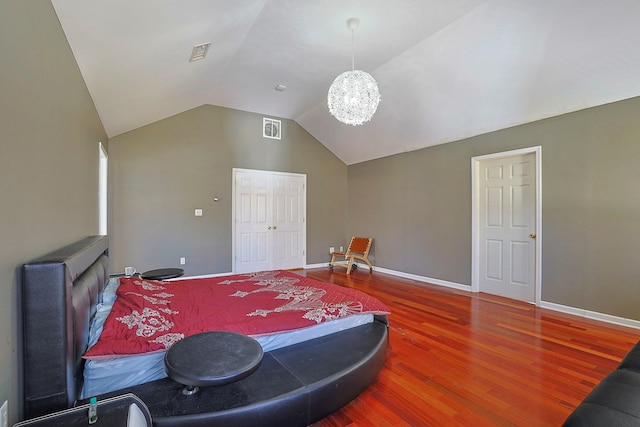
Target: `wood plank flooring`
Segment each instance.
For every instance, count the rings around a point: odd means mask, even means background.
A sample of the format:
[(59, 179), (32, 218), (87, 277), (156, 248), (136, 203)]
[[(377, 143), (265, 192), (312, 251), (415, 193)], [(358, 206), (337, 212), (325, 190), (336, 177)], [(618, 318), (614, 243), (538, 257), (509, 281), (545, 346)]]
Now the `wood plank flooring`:
[(595, 385), (617, 366), (623, 356), (640, 338), (640, 330), (612, 325), (539, 308), (529, 304), (483, 293), (475, 294), (422, 283), (366, 270), (357, 270), (347, 277), (344, 269), (319, 268), (297, 272), (302, 275), (362, 290), (380, 299), (390, 307), (390, 346), (385, 366), (374, 383), (356, 399), (334, 414), (316, 423), (313, 427), (383, 426), (559, 426)]

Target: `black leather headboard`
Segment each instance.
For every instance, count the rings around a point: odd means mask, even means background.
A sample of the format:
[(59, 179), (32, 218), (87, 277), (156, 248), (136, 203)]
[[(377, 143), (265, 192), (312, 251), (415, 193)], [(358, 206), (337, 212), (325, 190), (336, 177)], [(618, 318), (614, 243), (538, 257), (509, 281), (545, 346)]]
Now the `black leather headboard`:
[(108, 279), (108, 236), (91, 236), (23, 265), (22, 279), (23, 332), (24, 354), (24, 403), (25, 419), (72, 407), (78, 397), (83, 380), (82, 371), (84, 364), (82, 357), (87, 346), (89, 326), (96, 309), (99, 297)]

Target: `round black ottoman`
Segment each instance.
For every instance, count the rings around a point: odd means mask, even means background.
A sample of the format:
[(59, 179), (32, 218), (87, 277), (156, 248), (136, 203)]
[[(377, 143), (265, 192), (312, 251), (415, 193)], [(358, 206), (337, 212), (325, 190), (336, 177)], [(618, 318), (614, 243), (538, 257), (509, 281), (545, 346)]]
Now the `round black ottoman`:
[(241, 334), (225, 331), (212, 331), (192, 335), (177, 342), (167, 351), (164, 360), (168, 376), (177, 382), (188, 386), (183, 390), (183, 394), (192, 394), (198, 391), (197, 386), (211, 386), (227, 384), (246, 377), (257, 369), (262, 359), (263, 351), (259, 343), (252, 338)]

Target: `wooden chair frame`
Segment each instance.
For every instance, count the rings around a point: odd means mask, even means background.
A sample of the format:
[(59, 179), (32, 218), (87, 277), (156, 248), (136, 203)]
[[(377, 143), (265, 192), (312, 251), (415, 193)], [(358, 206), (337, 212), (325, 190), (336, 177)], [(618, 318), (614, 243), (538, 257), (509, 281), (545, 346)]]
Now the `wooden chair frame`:
[[(347, 267), (347, 274), (349, 274), (354, 266), (358, 268), (354, 261), (359, 260), (365, 262), (369, 267), (371, 273), (373, 271), (371, 263), (368, 258), (368, 254), (372, 244), (373, 238), (356, 237), (354, 236), (351, 240), (346, 252), (331, 252), (332, 257), (329, 265), (332, 270), (336, 265)], [(336, 257), (345, 257), (345, 261), (336, 261)]]

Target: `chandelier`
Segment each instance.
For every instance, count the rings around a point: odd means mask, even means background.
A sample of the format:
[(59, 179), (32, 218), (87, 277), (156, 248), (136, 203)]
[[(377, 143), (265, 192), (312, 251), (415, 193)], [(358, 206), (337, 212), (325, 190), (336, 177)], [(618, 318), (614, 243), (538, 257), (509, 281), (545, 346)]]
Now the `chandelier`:
[(380, 100), (380, 95), (376, 81), (369, 73), (361, 70), (355, 70), (355, 66), (353, 49), (354, 39), (354, 30), (359, 26), (359, 20), (356, 18), (350, 18), (347, 23), (352, 32), (352, 70), (343, 73), (336, 77), (329, 89), (327, 98), (329, 111), (336, 119), (346, 124), (354, 125), (360, 125), (371, 120), (376, 110)]

